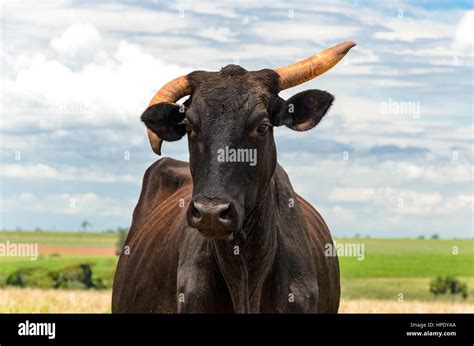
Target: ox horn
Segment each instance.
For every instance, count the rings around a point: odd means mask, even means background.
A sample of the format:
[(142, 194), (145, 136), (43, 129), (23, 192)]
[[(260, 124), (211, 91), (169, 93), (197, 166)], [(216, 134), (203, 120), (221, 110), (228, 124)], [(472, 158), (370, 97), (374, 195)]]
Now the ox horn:
[[(152, 106), (156, 104), (165, 102), (174, 103), (183, 97), (191, 94), (191, 90), (192, 91), (186, 76), (181, 76), (165, 84), (154, 96), (151, 100), (148, 107)], [(161, 148), (163, 140), (156, 134), (147, 127), (147, 131), (150, 144), (153, 150), (157, 155), (161, 155)]]
[(352, 41), (348, 41), (327, 49), (306, 59), (290, 65), (276, 69), (275, 72), (280, 76), (279, 87), (280, 91), (296, 86), (312, 79), (320, 75), (330, 69), (338, 63), (356, 43)]

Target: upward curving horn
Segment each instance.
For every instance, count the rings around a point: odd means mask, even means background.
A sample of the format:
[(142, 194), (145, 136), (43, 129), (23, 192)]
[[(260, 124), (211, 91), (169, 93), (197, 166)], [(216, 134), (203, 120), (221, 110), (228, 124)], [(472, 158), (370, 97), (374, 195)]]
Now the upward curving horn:
[[(351, 41), (347, 41), (325, 50), (317, 54), (299, 62), (274, 70), (279, 76), (279, 91), (284, 90), (298, 85), (310, 80), (327, 71), (338, 63), (356, 43)], [(149, 107), (159, 103), (174, 103), (183, 97), (191, 94), (192, 90), (190, 85), (186, 76), (181, 76), (165, 84), (154, 96), (149, 103)], [(161, 155), (161, 148), (163, 140), (151, 130), (147, 127), (147, 131), (151, 147), (156, 154)]]
[(165, 102), (169, 102), (173, 103), (177, 101), (181, 98), (185, 96), (190, 95), (192, 91), (189, 83), (186, 76), (181, 76), (174, 79), (169, 82), (162, 87), (154, 96), (149, 103), (149, 107), (155, 104)]
[(352, 41), (348, 41), (327, 49), (308, 58), (299, 62), (283, 67), (276, 69), (275, 72), (280, 76), (279, 87), (280, 91), (299, 85), (316, 77), (327, 71), (338, 63), (356, 43)]
[[(174, 103), (183, 97), (191, 94), (192, 90), (186, 76), (181, 76), (169, 82), (160, 89), (154, 96), (151, 100), (148, 107), (150, 107), (156, 104), (165, 102)], [(163, 140), (151, 130), (147, 127), (147, 131), (150, 144), (153, 150), (157, 155), (161, 155), (161, 148)]]

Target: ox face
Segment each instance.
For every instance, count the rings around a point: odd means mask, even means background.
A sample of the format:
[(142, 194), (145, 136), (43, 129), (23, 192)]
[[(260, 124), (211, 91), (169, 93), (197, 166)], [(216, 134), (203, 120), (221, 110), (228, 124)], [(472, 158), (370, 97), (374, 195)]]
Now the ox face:
[(333, 102), (333, 95), (319, 90), (308, 90), (295, 95), (286, 101), (278, 97), (278, 88), (279, 76), (272, 70), (263, 70), (250, 72), (236, 65), (230, 65), (217, 72), (196, 71), (187, 76), (192, 89), (190, 97), (182, 106), (172, 103), (159, 103), (148, 108), (142, 115), (142, 119), (150, 130), (164, 140), (173, 141), (187, 135), (190, 158), (190, 166), (193, 182), (193, 195), (187, 211), (187, 221), (190, 226), (199, 230), (203, 236), (218, 239), (232, 239), (234, 233), (244, 228), (249, 215), (259, 204), (273, 175), (276, 166), (277, 158), (273, 132), (274, 127), (284, 125), (294, 130), (301, 131), (309, 130), (318, 124)]

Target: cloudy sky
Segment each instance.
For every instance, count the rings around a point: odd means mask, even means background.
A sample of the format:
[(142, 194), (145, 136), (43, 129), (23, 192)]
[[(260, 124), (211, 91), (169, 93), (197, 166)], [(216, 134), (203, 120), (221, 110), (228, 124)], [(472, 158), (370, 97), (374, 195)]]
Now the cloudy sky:
[[(138, 119), (154, 92), (170, 79), (197, 69), (216, 70), (232, 62), (249, 69), (274, 68), (294, 62), (340, 42), (353, 39), (358, 44), (343, 61), (326, 75), (280, 94), (286, 98), (304, 89), (323, 89), (335, 94), (335, 104), (319, 126), (305, 134), (280, 127), (275, 131), (280, 164), (285, 167), (295, 188), (319, 210), (336, 236), (360, 234), (375, 237), (413, 237), (437, 233), (444, 237), (473, 237), (472, 140), (473, 92), (473, 51), (472, 38), (474, 15), (470, 1), (371, 2), (345, 1), (304, 1), (286, 2), (226, 1), (219, 5), (201, 2), (148, 2), (2, 1), (1, 14), (1, 175), (1, 228), (6, 229), (34, 229), (77, 230), (84, 219), (89, 220), (94, 231), (128, 225), (139, 194), (144, 170), (158, 158), (150, 149), (144, 127)], [(187, 160), (187, 142), (164, 143), (163, 151), (166, 156)]]

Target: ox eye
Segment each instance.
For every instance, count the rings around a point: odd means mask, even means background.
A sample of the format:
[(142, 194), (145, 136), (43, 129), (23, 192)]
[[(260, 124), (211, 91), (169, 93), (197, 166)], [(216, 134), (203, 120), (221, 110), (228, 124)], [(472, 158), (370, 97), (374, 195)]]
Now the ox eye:
[(260, 135), (265, 135), (267, 132), (271, 125), (267, 123), (261, 123), (257, 128), (257, 133)]

